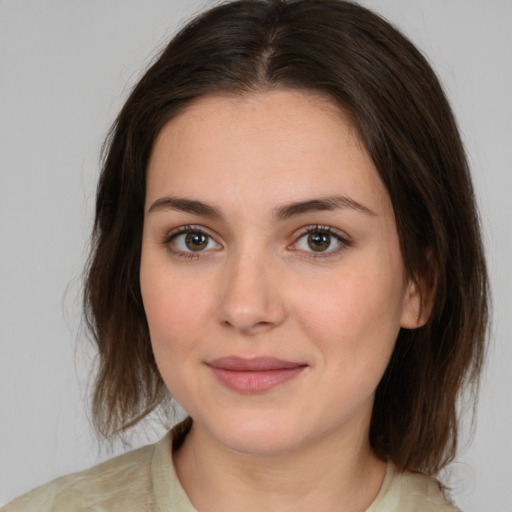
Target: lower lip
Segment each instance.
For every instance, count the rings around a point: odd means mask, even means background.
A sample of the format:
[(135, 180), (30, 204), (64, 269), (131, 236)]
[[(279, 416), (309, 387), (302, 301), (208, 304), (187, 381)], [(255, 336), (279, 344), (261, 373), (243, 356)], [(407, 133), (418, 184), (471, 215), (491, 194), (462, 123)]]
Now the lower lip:
[(210, 367), (215, 376), (222, 384), (228, 388), (239, 392), (250, 393), (259, 393), (268, 391), (298, 376), (307, 366), (297, 366), (297, 367), (268, 370), (248, 371), (228, 370), (215, 367)]

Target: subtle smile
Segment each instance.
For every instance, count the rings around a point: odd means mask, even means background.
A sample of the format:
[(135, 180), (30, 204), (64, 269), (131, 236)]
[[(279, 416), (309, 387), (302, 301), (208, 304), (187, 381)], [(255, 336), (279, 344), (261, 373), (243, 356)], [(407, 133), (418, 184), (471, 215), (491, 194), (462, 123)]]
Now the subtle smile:
[(291, 362), (269, 357), (260, 357), (247, 359), (234, 356), (230, 356), (213, 360), (207, 363), (207, 364), (219, 382), (228, 388), (239, 392), (250, 393), (259, 393), (267, 391), (296, 377), (308, 366), (303, 363)]

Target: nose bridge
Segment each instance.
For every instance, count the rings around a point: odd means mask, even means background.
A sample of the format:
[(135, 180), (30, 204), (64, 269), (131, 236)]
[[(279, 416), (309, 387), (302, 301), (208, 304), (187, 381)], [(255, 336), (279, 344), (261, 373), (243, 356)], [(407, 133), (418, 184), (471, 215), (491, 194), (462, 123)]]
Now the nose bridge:
[(268, 252), (262, 248), (258, 249), (250, 246), (246, 246), (232, 253), (227, 259), (221, 296), (220, 313), (221, 322), (238, 330), (247, 332), (277, 325), (284, 319), (285, 309), (276, 275), (277, 270), (276, 263)]

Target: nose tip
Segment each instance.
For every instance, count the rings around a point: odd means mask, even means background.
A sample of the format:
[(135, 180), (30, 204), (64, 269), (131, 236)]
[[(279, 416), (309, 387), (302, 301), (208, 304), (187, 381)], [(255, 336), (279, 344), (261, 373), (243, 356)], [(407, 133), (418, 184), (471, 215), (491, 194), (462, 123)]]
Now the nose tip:
[(276, 322), (268, 321), (259, 321), (256, 319), (251, 311), (246, 311), (240, 312), (240, 311), (223, 319), (222, 323), (224, 326), (233, 328), (244, 333), (253, 333), (263, 331), (271, 327), (276, 324)]
[(281, 289), (276, 280), (272, 279), (272, 269), (252, 259), (250, 263), (240, 264), (231, 268), (224, 283), (223, 292), (220, 307), (220, 321), (223, 325), (247, 334), (265, 331), (281, 324), (286, 316), (286, 310), (281, 293)]

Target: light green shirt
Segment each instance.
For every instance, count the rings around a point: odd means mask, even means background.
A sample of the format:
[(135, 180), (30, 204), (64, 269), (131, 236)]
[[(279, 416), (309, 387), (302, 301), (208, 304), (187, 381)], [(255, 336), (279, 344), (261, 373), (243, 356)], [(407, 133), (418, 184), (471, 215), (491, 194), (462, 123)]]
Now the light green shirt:
[[(197, 512), (182, 487), (175, 472), (172, 459), (173, 447), (179, 446), (190, 428), (191, 422), (186, 420), (176, 426), (158, 443), (141, 448), (109, 460), (88, 470), (59, 478), (16, 499), (1, 510), (3, 512)], [(424, 475), (407, 472), (400, 473), (389, 463), (381, 489), (373, 503), (365, 512), (454, 512), (458, 510), (447, 502), (438, 484), (435, 480)]]

